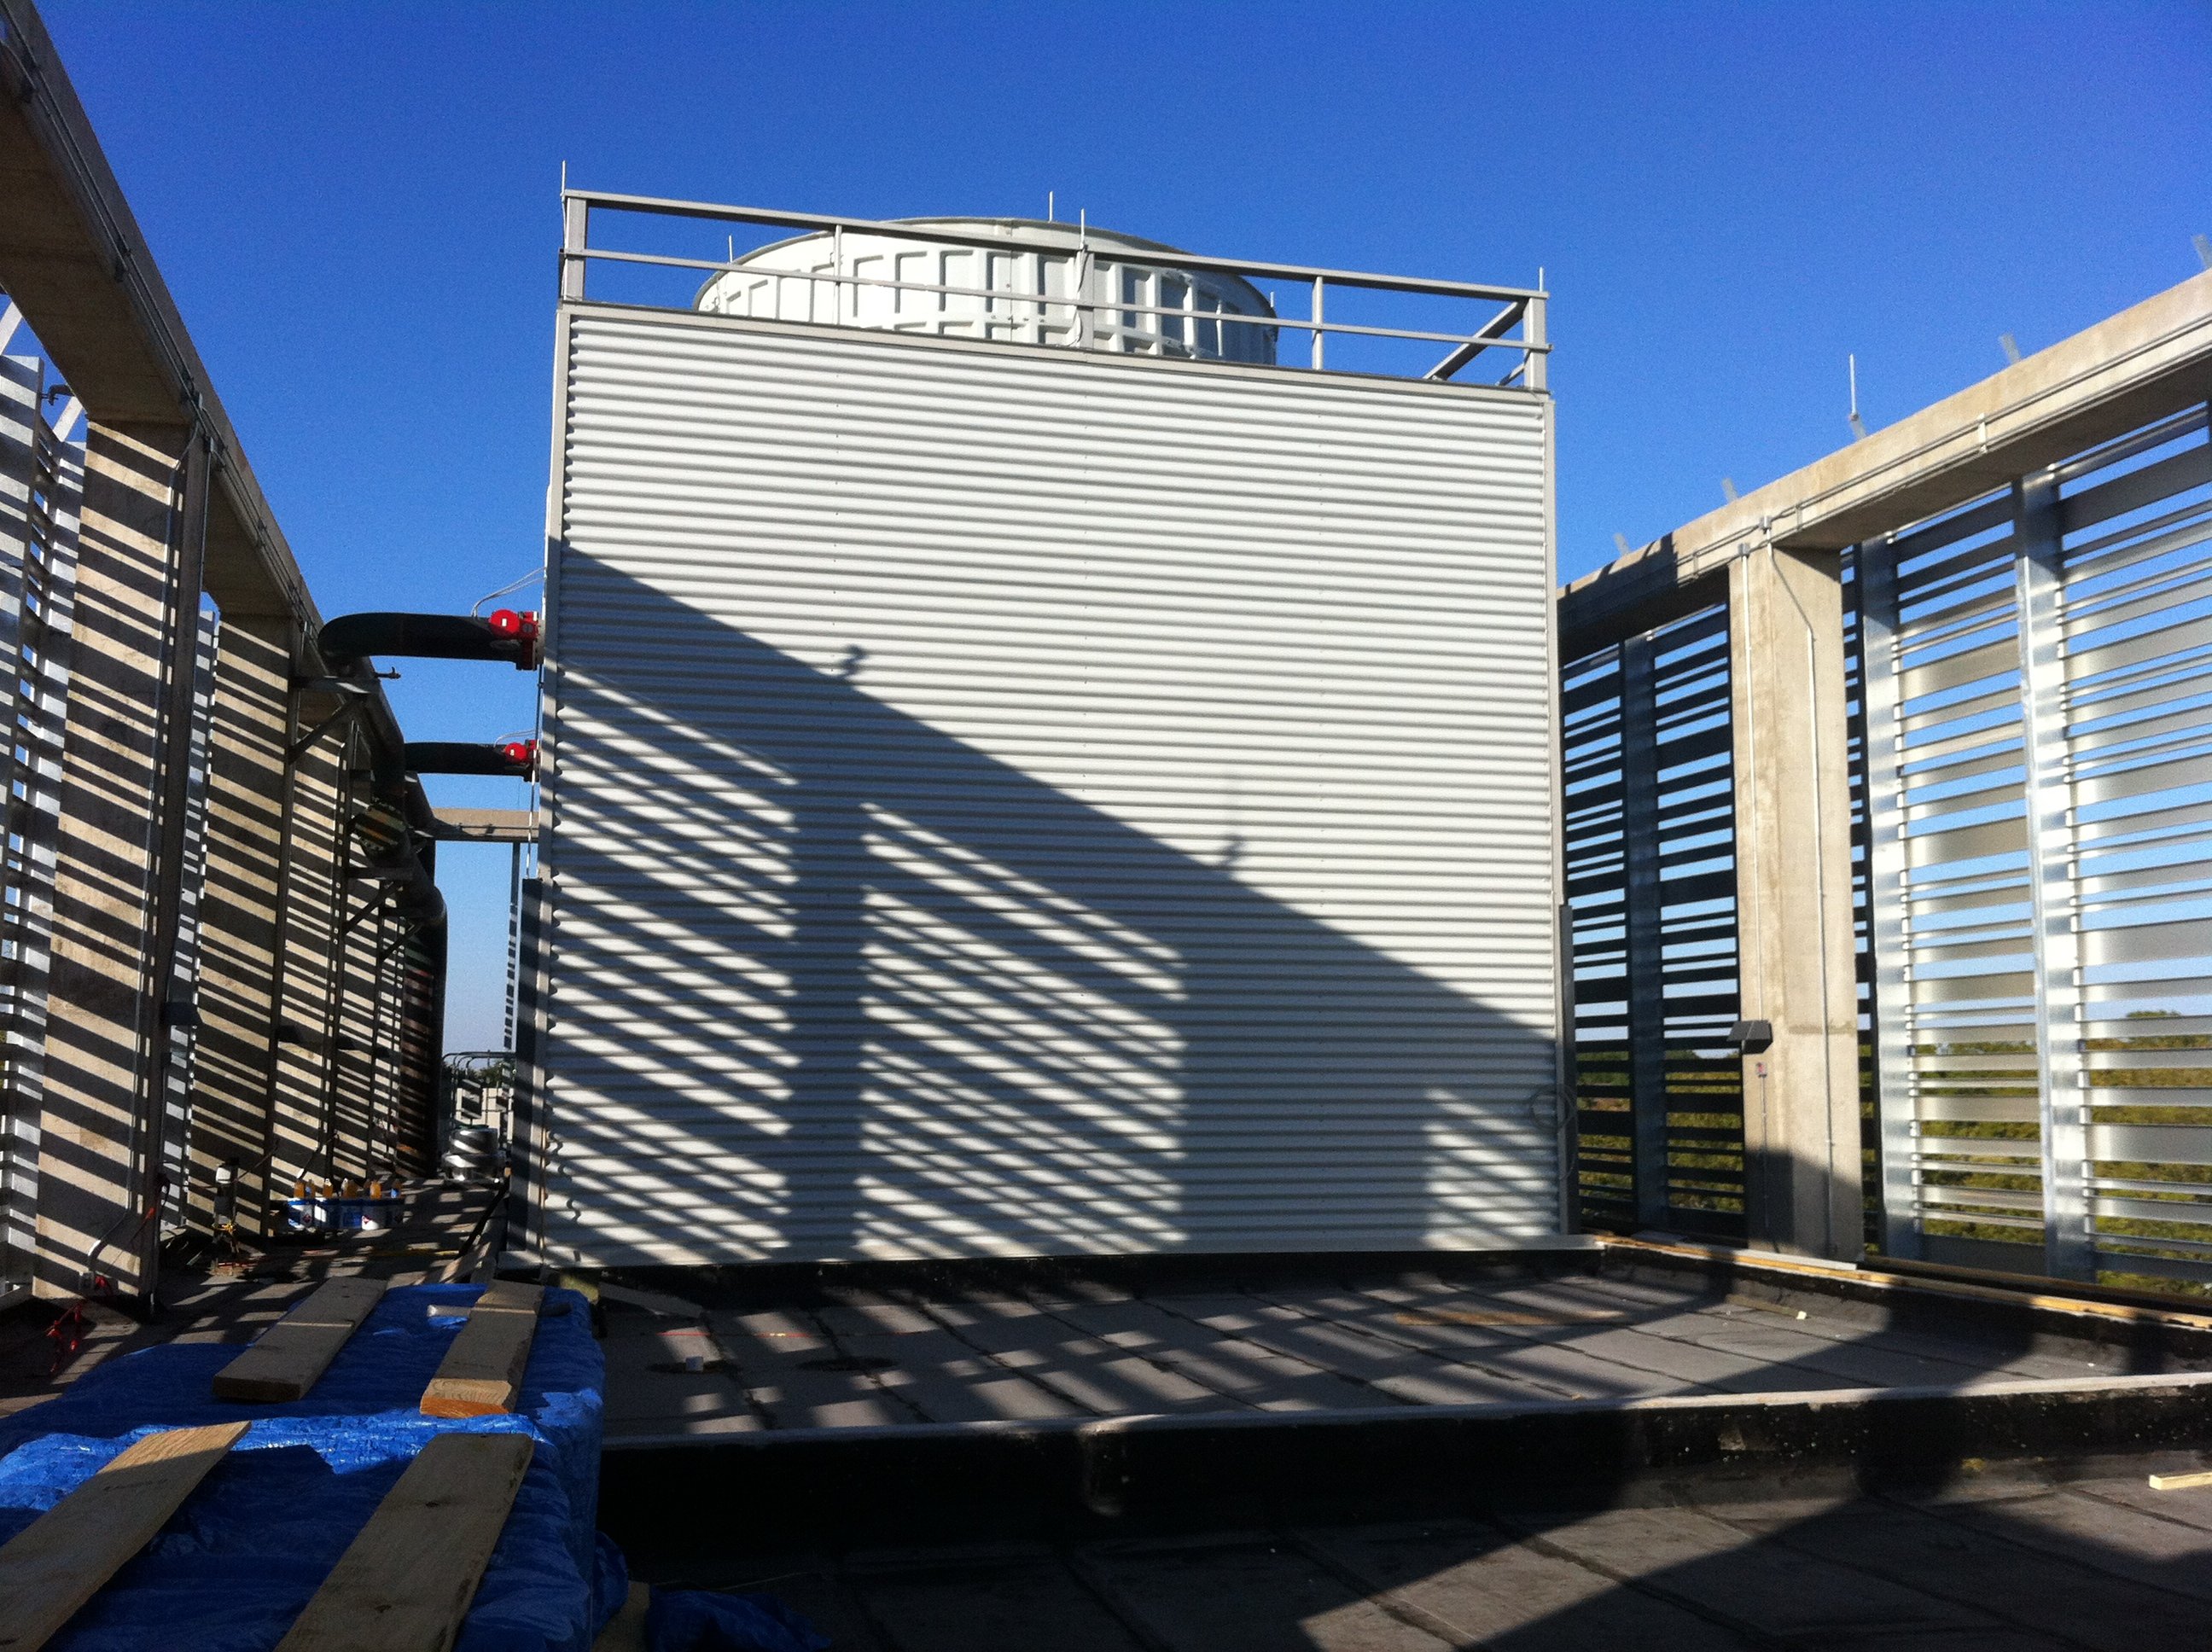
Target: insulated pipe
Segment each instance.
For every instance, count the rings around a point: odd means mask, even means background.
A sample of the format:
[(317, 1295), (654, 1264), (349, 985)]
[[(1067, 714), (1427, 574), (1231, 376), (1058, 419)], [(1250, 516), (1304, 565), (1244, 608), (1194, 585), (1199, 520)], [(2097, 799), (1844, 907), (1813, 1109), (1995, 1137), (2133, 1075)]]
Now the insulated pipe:
[(405, 771), (415, 774), (472, 774), (532, 778), (535, 772), (536, 741), (518, 739), (489, 744), (441, 742), (408, 742), (404, 748), (403, 762)]
[(501, 609), (487, 616), (394, 612), (365, 612), (337, 616), (324, 624), (318, 645), (326, 659), (362, 659), (373, 655), (507, 661), (523, 671), (537, 669), (539, 656), (537, 615)]

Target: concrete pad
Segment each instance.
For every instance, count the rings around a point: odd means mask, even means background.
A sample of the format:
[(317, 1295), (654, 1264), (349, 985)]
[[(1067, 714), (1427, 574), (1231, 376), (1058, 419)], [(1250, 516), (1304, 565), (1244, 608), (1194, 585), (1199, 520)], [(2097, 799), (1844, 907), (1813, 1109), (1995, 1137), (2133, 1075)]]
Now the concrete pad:
[(1567, 1559), (1520, 1546), (1501, 1529), (1483, 1521), (1313, 1529), (1298, 1535), (1355, 1576), (1454, 1629), (1462, 1645), (1500, 1643), (1520, 1652), (1584, 1652), (1600, 1647), (1636, 1648), (1638, 1652), (1733, 1652), (1753, 1643), (1674, 1604), (1623, 1588), (1613, 1579)]
[[(1993, 1509), (1970, 1522), (1891, 1504), (1862, 1501), (1821, 1511), (1799, 1520), (1761, 1522), (1762, 1540), (1970, 1606), (2028, 1631), (2056, 1634), (2071, 1643), (2109, 1652), (2197, 1652), (2205, 1643), (2205, 1613), (2202, 1601), (2160, 1588), (2148, 1588), (2100, 1567), (2011, 1541)], [(1752, 1530), (1732, 1509), (1725, 1523)]]
[(1056, 1558), (1048, 1556), (963, 1564), (956, 1556), (950, 1564), (959, 1570), (961, 1586), (956, 1593), (943, 1588), (942, 1566), (915, 1570), (881, 1570), (857, 1563), (848, 1568), (844, 1582), (876, 1622), (887, 1627), (901, 1652), (1032, 1652), (1044, 1643), (1060, 1652), (1151, 1652)]
[(1087, 1549), (1082, 1561), (1113, 1587), (1126, 1609), (1139, 1619), (1158, 1645), (1184, 1652), (1280, 1652), (1286, 1648), (1311, 1648), (1316, 1652), (1437, 1652), (1452, 1643), (1394, 1617), (1290, 1542), (1259, 1540), (1234, 1545)]
[(2138, 1584), (2184, 1594), (2198, 1602), (2212, 1602), (2212, 1529), (2068, 1491), (1992, 1503), (1948, 1506), (1942, 1510), (1948, 1520), (2051, 1556), (2084, 1558), (2101, 1570)]
[(1515, 1521), (1524, 1541), (1541, 1552), (1565, 1556), (1620, 1580), (1629, 1580), (1740, 1632), (1764, 1637), (1789, 1637), (1826, 1647), (1939, 1635), (2001, 1626), (1985, 1613), (1853, 1569), (1761, 1543), (1750, 1534), (1691, 1509), (1636, 1509), (1615, 1510), (1555, 1525)]

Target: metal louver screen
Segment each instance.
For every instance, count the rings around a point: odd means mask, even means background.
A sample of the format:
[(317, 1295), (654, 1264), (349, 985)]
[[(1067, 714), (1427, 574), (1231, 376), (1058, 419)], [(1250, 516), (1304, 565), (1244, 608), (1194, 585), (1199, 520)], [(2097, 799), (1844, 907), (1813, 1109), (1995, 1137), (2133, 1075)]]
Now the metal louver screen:
[(1867, 655), (1867, 741), (1887, 1249), (2059, 1275), (2212, 1279), (2212, 453), (2202, 406), (1874, 545), (1859, 556)]
[(1730, 653), (1727, 609), (1722, 605), (1569, 663), (1562, 672), (1567, 890), (1572, 916), (1579, 1195), (1585, 1221), (1608, 1229), (1655, 1228), (1740, 1241), (1744, 1230), (1744, 1132), (1741, 1067), (1724, 1040), (1738, 1012)]
[(578, 306), (564, 313), (558, 530), (549, 628), (540, 1241), (550, 1260), (592, 1265), (881, 1256), (1374, 1248), (1512, 1243), (1559, 1229), (1547, 400), (1525, 392), (1177, 363)]

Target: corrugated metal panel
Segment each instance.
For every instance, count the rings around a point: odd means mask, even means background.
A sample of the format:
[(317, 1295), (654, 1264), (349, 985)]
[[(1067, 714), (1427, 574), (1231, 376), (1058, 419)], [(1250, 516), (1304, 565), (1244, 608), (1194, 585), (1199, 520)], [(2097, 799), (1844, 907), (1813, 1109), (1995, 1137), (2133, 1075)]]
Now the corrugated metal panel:
[(1548, 678), (1548, 403), (1524, 394), (580, 307), (568, 315), (547, 729), (549, 1256), (586, 1265), (848, 1256), (1368, 1248), (1497, 1242), (1557, 1228), (1552, 709)]

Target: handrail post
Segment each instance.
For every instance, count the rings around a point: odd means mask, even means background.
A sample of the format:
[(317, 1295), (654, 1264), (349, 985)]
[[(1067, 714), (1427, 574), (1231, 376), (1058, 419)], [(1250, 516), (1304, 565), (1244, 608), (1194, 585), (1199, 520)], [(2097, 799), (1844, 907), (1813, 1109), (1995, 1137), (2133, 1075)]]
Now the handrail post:
[[(1547, 343), (1546, 312), (1547, 299), (1540, 295), (1528, 300), (1522, 320), (1523, 340), (1529, 345), (1540, 347)], [(1540, 392), (1547, 390), (1547, 355), (1541, 348), (1523, 349), (1523, 380), (1527, 389)]]
[(1072, 274), (1070, 296), (1075, 307), (1073, 319), (1076, 346), (1080, 349), (1088, 350), (1093, 347), (1096, 335), (1096, 312), (1090, 289), (1094, 269), (1093, 255), (1087, 244), (1079, 246)]
[(1316, 276), (1312, 282), (1311, 326), (1311, 365), (1314, 372), (1324, 371), (1324, 333), (1322, 330), (1324, 293), (1324, 279)]
[(586, 267), (584, 253), (587, 244), (589, 203), (586, 199), (572, 196), (563, 198), (563, 235), (560, 297), (564, 301), (584, 299)]

